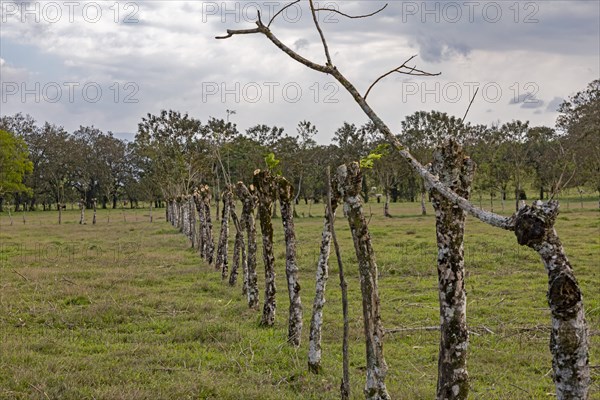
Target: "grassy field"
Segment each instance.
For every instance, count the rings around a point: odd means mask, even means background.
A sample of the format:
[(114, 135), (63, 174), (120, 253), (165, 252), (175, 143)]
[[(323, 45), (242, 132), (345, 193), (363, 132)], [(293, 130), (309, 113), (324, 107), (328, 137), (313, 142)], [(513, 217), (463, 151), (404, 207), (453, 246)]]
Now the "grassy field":
[[(187, 239), (165, 222), (164, 210), (155, 210), (153, 223), (148, 222), (148, 210), (100, 210), (97, 225), (78, 225), (78, 211), (67, 211), (60, 226), (56, 224), (56, 212), (35, 212), (13, 215), (14, 225), (10, 226), (7, 214), (0, 214), (0, 399), (151, 399), (338, 399), (341, 370), (341, 304), (336, 262), (331, 263), (325, 314), (322, 375), (307, 373), (307, 342), (323, 213), (321, 204), (312, 207), (313, 218), (296, 219), (304, 314), (304, 329), (301, 348), (295, 350), (285, 343), (288, 300), (285, 286), (283, 233), (280, 220), (275, 220), (278, 298), (277, 322), (273, 329), (258, 328), (259, 314), (248, 310), (239, 285), (232, 289), (191, 250)], [(512, 233), (493, 229), (471, 218), (467, 220), (466, 253), (469, 327), (472, 331), (469, 358), (472, 399), (552, 399), (554, 391), (548, 345), (550, 316), (545, 297), (548, 279), (537, 253), (518, 245)], [(380, 294), (384, 328), (432, 326), (438, 324), (436, 255), (434, 213), (421, 217), (418, 203), (391, 204), (392, 219), (383, 219), (380, 204), (369, 203), (374, 214), (369, 224), (380, 271)], [(591, 331), (592, 399), (600, 399), (600, 225), (596, 202), (586, 202), (583, 211), (575, 200), (560, 216), (556, 226), (583, 290), (588, 323)], [(386, 382), (393, 399), (434, 399), (439, 332), (416, 330), (386, 335), (384, 348), (389, 370)], [(338, 217), (337, 228), (349, 284), (350, 312), (350, 358), (352, 398), (363, 398), (364, 352), (360, 290), (354, 252), (346, 221)], [(307, 207), (300, 205), (299, 212), (308, 215)]]

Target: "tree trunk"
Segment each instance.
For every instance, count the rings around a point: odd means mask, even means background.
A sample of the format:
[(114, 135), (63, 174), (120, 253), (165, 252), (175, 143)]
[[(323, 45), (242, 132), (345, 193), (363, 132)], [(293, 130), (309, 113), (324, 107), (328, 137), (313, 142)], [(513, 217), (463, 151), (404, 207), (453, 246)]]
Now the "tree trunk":
[(362, 201), (360, 195), (362, 176), (358, 163), (354, 162), (348, 165), (341, 165), (337, 170), (336, 175), (338, 190), (343, 198), (345, 208), (354, 243), (355, 250), (358, 261), (363, 307), (364, 329), (366, 340), (366, 373), (367, 377), (364, 391), (366, 398), (374, 400), (383, 399), (390, 399), (384, 382), (387, 371), (387, 367), (383, 353), (383, 329), (381, 324), (379, 308), (380, 304), (377, 281), (378, 277), (377, 267), (366, 220), (363, 214)]
[(385, 192), (385, 196), (384, 213), (384, 217), (386, 217), (391, 218), (392, 216), (389, 211), (389, 192), (387, 189)]
[[(191, 248), (195, 248), (197, 241), (197, 237), (196, 220), (194, 200), (192, 194), (187, 196), (186, 206), (188, 210), (189, 224), (189, 236), (191, 243)], [(152, 208), (152, 202), (150, 202), (150, 208)]]
[(238, 182), (236, 186), (236, 193), (243, 205), (241, 217), (241, 227), (246, 230), (248, 247), (247, 256), (247, 278), (246, 287), (248, 306), (253, 309), (258, 309), (259, 305), (259, 297), (256, 268), (257, 250), (256, 228), (254, 214), (257, 200), (254, 194), (254, 186), (250, 184), (250, 191), (242, 182)]
[(152, 207), (153, 203), (152, 205), (152, 201), (151, 199), (149, 206), (149, 219), (151, 224), (153, 222)]
[(572, 268), (554, 228), (554, 224), (559, 211), (559, 205), (557, 201), (552, 200), (546, 203), (535, 201), (532, 206), (523, 207), (517, 214), (515, 220), (515, 232), (519, 244), (528, 246), (538, 252), (541, 257), (548, 275), (548, 288), (547, 297), (551, 313), (552, 325), (550, 340), (550, 348), (553, 358), (552, 362), (557, 399), (561, 400), (572, 399), (587, 399), (590, 382), (588, 330), (585, 318), (582, 294)]
[(228, 270), (228, 249), (229, 227), (230, 207), (232, 200), (232, 193), (230, 188), (227, 185), (221, 196), (223, 204), (220, 235), (217, 250), (217, 254), (215, 266), (215, 270), (221, 270), (222, 278), (223, 280), (227, 279), (229, 271)]
[(243, 277), (242, 294), (247, 295), (247, 260), (244, 239), (243, 230), (235, 210), (235, 202), (232, 200), (231, 205), (230, 212), (233, 223), (236, 230), (233, 255), (233, 262), (231, 272), (229, 278), (229, 286), (236, 286), (238, 272), (240, 264), (242, 265)]
[[(308, 364), (309, 370), (315, 373), (319, 373), (321, 369), (321, 358), (322, 354), (321, 347), (321, 337), (323, 317), (323, 309), (326, 301), (325, 296), (326, 285), (328, 277), (328, 263), (330, 252), (332, 237), (332, 227), (333, 221), (326, 212), (324, 219), (319, 258), (318, 260), (316, 276), (316, 288), (310, 327), (309, 343)], [(332, 194), (331, 215), (334, 219), (338, 203), (339, 197), (336, 189), (334, 189)], [(337, 185), (333, 182), (334, 187)]]
[(197, 241), (198, 251), (202, 260), (206, 257), (206, 242), (207, 244), (206, 235), (206, 223), (204, 209), (204, 203), (201, 196), (200, 192), (197, 190), (195, 190), (193, 196), (198, 216), (198, 237)]
[(425, 191), (424, 186), (421, 192), (421, 212), (423, 216), (427, 214), (427, 212), (425, 200)]
[(303, 313), (300, 294), (300, 285), (298, 279), (298, 269), (296, 253), (296, 240), (293, 216), (293, 205), (292, 205), (294, 190), (291, 184), (284, 177), (278, 177), (277, 181), (278, 195), (284, 232), (286, 247), (286, 275), (290, 304), (289, 308), (288, 329), (288, 342), (297, 347), (300, 343), (303, 322), (302, 317)]
[(80, 213), (80, 219), (79, 224), (85, 224), (85, 204), (84, 199), (80, 199), (79, 205)]
[[(438, 363), (437, 400), (464, 400), (468, 398), (469, 386), (467, 368), (467, 352), (469, 336), (467, 331), (464, 255), (464, 241), (465, 212), (446, 199), (435, 190), (431, 190), (436, 217), (436, 231), (438, 254), (437, 261), (441, 330)], [(461, 147), (453, 140), (434, 152), (434, 160), (430, 170), (445, 185), (464, 198), (468, 200), (476, 164), (469, 158), (464, 156)]]
[(94, 199), (92, 199), (93, 211), (93, 225), (97, 224), (96, 223), (97, 215), (97, 201), (94, 197)]
[(334, 244), (335, 251), (338, 264), (338, 268), (342, 301), (343, 326), (342, 361), (342, 366), (343, 374), (340, 386), (340, 395), (342, 400), (348, 400), (350, 396), (349, 359), (348, 349), (349, 345), (349, 325), (348, 308), (347, 285), (345, 278), (343, 264), (334, 224), (335, 218), (333, 204), (335, 200), (337, 208), (338, 197), (337, 196), (337, 187), (335, 191), (336, 195), (334, 201), (334, 192), (330, 174), (330, 168), (329, 165), (326, 169), (327, 201), (326, 210), (326, 215), (331, 223), (331, 238)]
[(189, 214), (188, 201), (187, 196), (182, 196), (181, 203), (180, 203), (182, 219), (181, 220), (182, 228), (182, 232), (189, 240), (190, 236), (190, 231), (189, 220), (190, 222)]
[(211, 217), (211, 211), (210, 207), (211, 203), (211, 195), (209, 187), (205, 185), (201, 192), (204, 207), (205, 223), (205, 238), (206, 258), (210, 266), (212, 266), (214, 261), (214, 251), (213, 228)]
[(62, 204), (59, 202), (57, 202), (58, 218), (58, 223), (59, 225), (62, 224)]
[(274, 181), (269, 171), (256, 170), (254, 173), (253, 181), (258, 197), (258, 211), (261, 228), (263, 247), (263, 257), (265, 269), (265, 297), (261, 325), (266, 326), (272, 326), (274, 322), (276, 307), (276, 302), (275, 298), (276, 292), (274, 263), (273, 246), (273, 229), (271, 217), (275, 194)]

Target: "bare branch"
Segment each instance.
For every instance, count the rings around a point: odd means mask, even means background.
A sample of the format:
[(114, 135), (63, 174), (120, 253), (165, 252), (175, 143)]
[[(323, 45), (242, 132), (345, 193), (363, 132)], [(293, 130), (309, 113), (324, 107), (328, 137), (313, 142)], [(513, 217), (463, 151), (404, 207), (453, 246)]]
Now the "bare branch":
[[(416, 68), (416, 66), (412, 67), (408, 67), (406, 64), (412, 60), (417, 56), (413, 55), (400, 66), (391, 70), (377, 78), (371, 85), (366, 92), (364, 96), (365, 101), (373, 87), (383, 79), (388, 76), (394, 73), (398, 73), (403, 74), (415, 76), (437, 76), (442, 74), (440, 73), (430, 73)], [(402, 70), (406, 68), (408, 70)]]
[(349, 15), (340, 11), (336, 9), (330, 8), (316, 8), (315, 11), (328, 11), (336, 13), (348, 18), (354, 19), (365, 18), (373, 16), (384, 10), (388, 5), (388, 3), (385, 4), (385, 5), (378, 10), (369, 14), (354, 16)]
[(267, 25), (267, 26), (269, 29), (272, 23), (276, 18), (278, 16), (284, 11), (288, 8), (300, 2), (302, 0), (297, 0), (285, 6), (280, 10), (272, 17)]
[(464, 115), (462, 119), (463, 124), (465, 120), (465, 119), (478, 92), (479, 87), (478, 86), (472, 98)]
[(312, 15), (315, 26), (316, 27), (321, 38), (321, 39), (325, 53), (327, 62), (326, 65), (330, 66), (333, 64), (332, 63), (327, 43), (323, 32), (320, 26), (316, 15), (316, 11), (314, 5), (313, 0), (309, 0)]
[(255, 28), (253, 29), (248, 29), (236, 30), (228, 29), (227, 31), (227, 35), (220, 36), (216, 36), (215, 39), (226, 39), (231, 37), (235, 35), (244, 34), (250, 34), (261, 33), (261, 32), (260, 28)]
[(281, 50), (293, 59), (309, 68), (320, 72), (329, 74), (336, 68), (331, 65), (321, 65), (313, 62), (301, 56), (279, 40), (272, 32), (265, 27), (261, 32), (274, 44)]
[[(364, 113), (368, 116), (378, 129), (399, 153), (424, 180), (434, 189), (441, 193), (447, 199), (478, 219), (493, 226), (509, 230), (515, 230), (514, 216), (510, 217), (505, 217), (476, 207), (466, 199), (460, 196), (440, 182), (438, 177), (431, 174), (402, 144), (390, 129), (369, 105), (350, 81), (330, 63), (326, 65), (317, 64), (303, 57), (281, 42), (259, 19), (256, 23), (259, 27), (251, 30), (228, 30), (228, 35), (220, 38), (227, 38), (237, 34), (262, 33), (281, 50), (293, 59), (313, 70), (332, 75), (352, 96)], [(318, 29), (314, 7), (310, 7)], [(415, 68), (409, 68), (411, 72), (426, 73)], [(328, 54), (328, 49), (325, 44), (326, 54)], [(396, 71), (392, 70), (388, 75)], [(413, 58), (412, 56), (405, 64)]]

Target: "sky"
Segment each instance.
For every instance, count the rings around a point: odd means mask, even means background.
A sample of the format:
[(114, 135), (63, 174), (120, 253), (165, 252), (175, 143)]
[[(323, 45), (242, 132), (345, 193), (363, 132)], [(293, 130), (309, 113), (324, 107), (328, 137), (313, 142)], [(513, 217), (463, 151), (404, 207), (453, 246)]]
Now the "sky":
[[(47, 121), (71, 130), (90, 125), (132, 141), (142, 117), (168, 109), (186, 112), (205, 123), (211, 117), (229, 119), (242, 131), (256, 124), (278, 125), (294, 135), (299, 121), (307, 120), (318, 126), (317, 142), (327, 144), (344, 121), (360, 125), (368, 120), (347, 92), (332, 77), (307, 69), (279, 50), (263, 35), (238, 35), (225, 40), (214, 39), (228, 30), (254, 28), (258, 9), (265, 23), (289, 2), (217, 1), (47, 1), (29, 2), (0, 0), (0, 116), (20, 112), (31, 115), (40, 123)], [(478, 88), (467, 118), (470, 123), (489, 124), (517, 119), (530, 121), (530, 125), (554, 126), (559, 104), (600, 76), (600, 1), (390, 1), (386, 8), (371, 18), (349, 19), (326, 9), (317, 14), (330, 50), (332, 62), (363, 94), (377, 78), (415, 56), (407, 65), (439, 76), (411, 76), (394, 73), (379, 82), (371, 91), (367, 101), (393, 130), (399, 132), (403, 118), (419, 110), (439, 110), (461, 118)], [(324, 51), (306, 0), (301, 1), (277, 16), (270, 30), (293, 50), (316, 63), (325, 64)], [(385, 6), (384, 1), (316, 1), (319, 8), (336, 9), (350, 15), (364, 15)]]

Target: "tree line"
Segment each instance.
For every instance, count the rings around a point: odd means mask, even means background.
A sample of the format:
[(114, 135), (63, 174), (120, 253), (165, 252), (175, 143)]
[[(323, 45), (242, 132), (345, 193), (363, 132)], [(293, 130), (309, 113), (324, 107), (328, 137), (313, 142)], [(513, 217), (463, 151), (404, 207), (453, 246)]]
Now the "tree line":
[[(236, 113), (227, 109), (227, 118), (210, 118), (204, 123), (186, 113), (162, 110), (158, 115), (149, 114), (143, 118), (133, 141), (122, 140), (93, 126), (83, 126), (71, 133), (50, 121), (39, 125), (31, 116), (20, 113), (0, 118), (1, 141), (0, 208), (7, 201), (14, 204), (16, 211), (63, 207), (66, 202), (82, 202), (91, 209), (95, 200), (102, 208), (116, 208), (119, 200), (134, 206), (140, 201), (150, 201), (160, 208), (166, 199), (188, 192), (200, 184), (210, 184), (218, 197), (225, 184), (225, 172), (233, 182), (250, 179), (256, 166), (266, 166), (270, 157), (280, 162), (277, 167), (296, 187), (295, 202), (320, 202), (327, 191), (322, 177), (325, 168), (360, 159), (367, 159), (370, 167), (364, 174), (361, 193), (364, 200), (407, 201), (426, 201), (425, 181), (397, 153), (386, 148), (386, 142), (372, 122), (359, 125), (344, 122), (333, 134), (332, 143), (325, 145), (316, 143), (317, 127), (310, 121), (300, 121), (291, 134), (282, 127), (259, 124), (242, 131), (229, 118)], [(402, 120), (398, 138), (423, 165), (429, 162), (436, 146), (451, 137), (460, 143), (479, 167), (472, 188), (476, 197), (489, 199), (493, 210), (496, 200), (503, 209), (507, 199), (515, 200), (515, 210), (527, 190), (535, 190), (539, 199), (553, 198), (565, 188), (576, 188), (579, 193), (600, 191), (600, 114), (600, 80), (596, 80), (561, 104), (555, 127), (532, 126), (526, 121), (497, 122), (489, 125), (472, 124), (438, 111), (418, 111)]]

